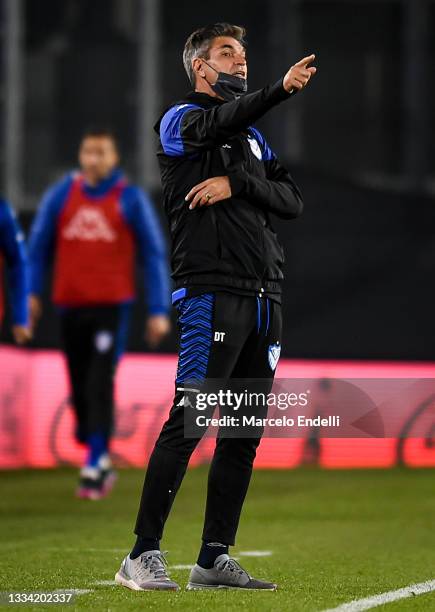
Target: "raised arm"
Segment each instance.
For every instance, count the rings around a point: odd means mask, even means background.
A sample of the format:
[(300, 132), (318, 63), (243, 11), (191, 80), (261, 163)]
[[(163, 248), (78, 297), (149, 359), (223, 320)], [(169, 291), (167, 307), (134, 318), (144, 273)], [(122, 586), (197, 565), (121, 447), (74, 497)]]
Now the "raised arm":
[(215, 144), (228, 138), (247, 128), (263, 116), (272, 108), (306, 86), (311, 76), (317, 70), (313, 67), (307, 67), (310, 62), (314, 60), (314, 55), (310, 55), (292, 66), (285, 76), (274, 84), (229, 102), (223, 102), (210, 109), (203, 109), (193, 104), (183, 104), (170, 108), (162, 119), (160, 126), (160, 136), (163, 148), (166, 154), (174, 156), (193, 153), (201, 149), (212, 148)]

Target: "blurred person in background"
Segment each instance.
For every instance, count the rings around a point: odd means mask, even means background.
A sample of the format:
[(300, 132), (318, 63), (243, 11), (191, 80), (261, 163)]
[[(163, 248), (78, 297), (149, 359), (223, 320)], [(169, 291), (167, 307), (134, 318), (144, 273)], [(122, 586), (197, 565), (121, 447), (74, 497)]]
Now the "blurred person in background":
[(32, 337), (28, 319), (28, 298), (26, 266), (26, 257), (24, 243), (24, 236), (12, 209), (5, 200), (0, 199), (0, 327), (1, 329), (4, 314), (3, 277), (3, 270), (6, 264), (6, 270), (12, 313), (12, 332), (15, 342), (20, 345), (25, 343)]
[(138, 253), (145, 275), (149, 316), (146, 321), (145, 338), (150, 347), (156, 347), (170, 330), (169, 309), (169, 276), (164, 239), (150, 198), (139, 188), (129, 184), (121, 168), (118, 142), (110, 130), (92, 129), (83, 135), (79, 149), (80, 171), (71, 172), (44, 194), (32, 227), (29, 244), (30, 284), (30, 314), (33, 329), (42, 313), (41, 297), (48, 265), (54, 263), (52, 298), (60, 314), (61, 328), (76, 420), (76, 439), (88, 448), (85, 465), (81, 468), (77, 495), (82, 498), (99, 499), (109, 493), (115, 478), (110, 459), (110, 441), (114, 425), (114, 377), (117, 365), (125, 347), (131, 306), (135, 293), (135, 260)]
[[(310, 65), (315, 55), (303, 58), (275, 83), (247, 95), (247, 63), (243, 28), (222, 22), (196, 30), (188, 39), (183, 54), (184, 66), (194, 91), (169, 107), (154, 126), (160, 137), (159, 158), (165, 209), (170, 223), (172, 242), (172, 265), (175, 290), (172, 296), (177, 309), (181, 336), (174, 402), (150, 457), (135, 529), (137, 540), (129, 555), (125, 557), (115, 577), (117, 583), (134, 590), (160, 589), (177, 590), (178, 586), (167, 574), (160, 544), (165, 523), (193, 452), (201, 437), (185, 436), (185, 391), (198, 392), (205, 380), (254, 379), (261, 381), (265, 395), (270, 392), (281, 349), (281, 294), (283, 251), (271, 223), (272, 214), (281, 220), (294, 219), (302, 213), (302, 197), (290, 174), (281, 164), (260, 132), (251, 125), (274, 107), (288, 100), (292, 94), (304, 88), (317, 70)], [(245, 437), (218, 436), (209, 474), (202, 543), (196, 564), (191, 572), (187, 589), (232, 588), (276, 590), (276, 584), (252, 578), (227, 552), (234, 543), (244, 499), (248, 489), (260, 435)]]

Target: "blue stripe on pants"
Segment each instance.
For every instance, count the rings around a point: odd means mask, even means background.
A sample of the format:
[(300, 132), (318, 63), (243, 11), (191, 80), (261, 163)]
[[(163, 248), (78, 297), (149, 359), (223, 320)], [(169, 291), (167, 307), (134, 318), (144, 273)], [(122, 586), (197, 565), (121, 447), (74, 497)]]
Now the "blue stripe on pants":
[(195, 297), (185, 298), (177, 302), (178, 318), (181, 329), (180, 347), (176, 383), (181, 385), (186, 381), (202, 383), (206, 377), (209, 357), (212, 342), (213, 324), (214, 294), (203, 294)]

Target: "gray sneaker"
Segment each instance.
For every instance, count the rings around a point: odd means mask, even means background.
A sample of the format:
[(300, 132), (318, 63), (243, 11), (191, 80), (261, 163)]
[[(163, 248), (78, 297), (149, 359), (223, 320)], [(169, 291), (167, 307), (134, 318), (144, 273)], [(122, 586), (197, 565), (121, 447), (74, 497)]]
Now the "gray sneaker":
[(170, 579), (167, 573), (166, 568), (167, 562), (163, 554), (158, 550), (152, 550), (144, 553), (134, 560), (127, 555), (124, 559), (119, 570), (115, 576), (115, 582), (118, 584), (136, 591), (151, 590), (179, 590), (179, 585)]
[(214, 567), (210, 569), (205, 569), (197, 564), (191, 570), (189, 581), (186, 590), (213, 589), (221, 588), (234, 589), (254, 589), (269, 590), (273, 591), (277, 589), (276, 584), (252, 578), (240, 565), (237, 561), (231, 558), (226, 554), (222, 554), (215, 559)]

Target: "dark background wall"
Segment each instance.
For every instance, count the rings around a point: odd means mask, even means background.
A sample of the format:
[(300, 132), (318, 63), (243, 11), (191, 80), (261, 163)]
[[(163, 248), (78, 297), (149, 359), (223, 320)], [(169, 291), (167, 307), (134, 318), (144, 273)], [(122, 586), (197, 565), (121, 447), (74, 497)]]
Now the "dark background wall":
[[(307, 90), (273, 111), (259, 123), (276, 153), (287, 164), (304, 193), (305, 211), (301, 218), (288, 224), (277, 220), (275, 224), (287, 254), (284, 311), (284, 354), (288, 357), (435, 360), (432, 286), (435, 260), (434, 231), (434, 132), (435, 85), (432, 76), (435, 66), (435, 3), (427, 1), (301, 1), (277, 0), (273, 2), (222, 0), (219, 5), (192, 0), (181, 4), (166, 0), (160, 2), (160, 27), (156, 58), (159, 106), (163, 107), (189, 89), (181, 58), (183, 43), (192, 30), (208, 22), (225, 20), (245, 25), (248, 31), (249, 87), (253, 90), (280, 77), (294, 61), (314, 50), (318, 72)], [(151, 189), (157, 209), (161, 215), (160, 194), (157, 184), (147, 182), (138, 162), (138, 151), (143, 135), (137, 128), (137, 117), (144, 102), (139, 95), (140, 65), (137, 52), (141, 41), (138, 25), (145, 4), (140, 0), (26, 0), (25, 5), (25, 128), (24, 200), (15, 203), (27, 228), (42, 192), (50, 182), (75, 165), (76, 150), (82, 128), (95, 122), (114, 126), (121, 139), (125, 166), (134, 180)], [(45, 316), (33, 346), (56, 346), (59, 341), (54, 317)], [(141, 297), (135, 312), (130, 344), (133, 350), (145, 349), (140, 340), (145, 308)], [(175, 332), (160, 350), (176, 350)], [(149, 137), (146, 145), (154, 148), (156, 143)]]
[[(435, 211), (433, 199), (426, 197), (382, 193), (302, 168), (296, 168), (293, 173), (304, 192), (305, 208), (303, 216), (292, 222), (276, 221), (275, 227), (286, 249), (283, 356), (299, 358), (386, 359), (421, 360), (435, 360), (435, 328), (433, 289), (435, 250), (434, 232), (435, 224)], [(56, 347), (59, 341), (55, 313), (46, 295), (46, 313), (40, 325), (34, 346)], [(146, 348), (142, 341), (146, 305), (141, 290), (134, 314), (130, 336), (130, 349), (140, 351)], [(176, 333), (161, 347), (160, 351), (176, 351)], [(22, 218), (26, 226), (32, 215), (28, 213)], [(138, 285), (143, 284), (138, 272)]]

